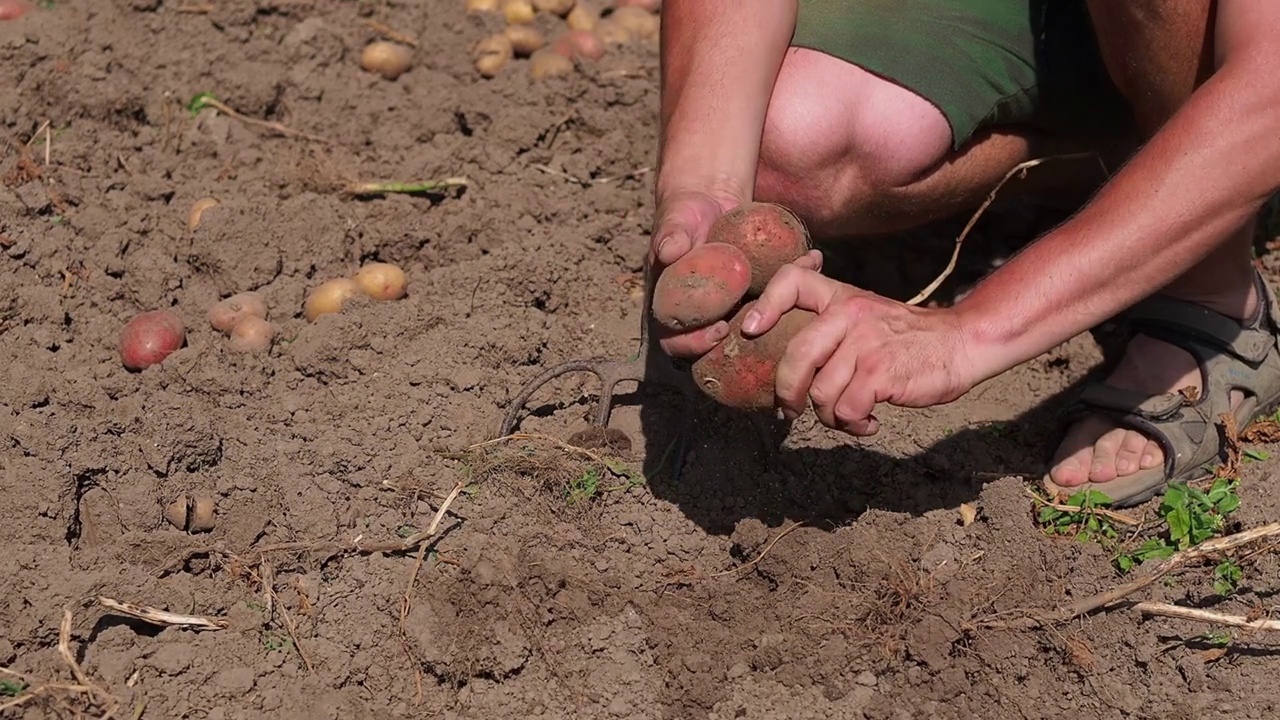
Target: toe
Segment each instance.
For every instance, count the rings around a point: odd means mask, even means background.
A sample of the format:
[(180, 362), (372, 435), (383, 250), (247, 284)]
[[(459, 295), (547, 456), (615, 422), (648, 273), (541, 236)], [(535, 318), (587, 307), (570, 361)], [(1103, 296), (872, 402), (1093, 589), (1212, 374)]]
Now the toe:
[(1116, 463), (1117, 455), (1127, 431), (1123, 429), (1117, 428), (1107, 432), (1100, 437), (1094, 445), (1092, 461), (1089, 472), (1089, 479), (1093, 482), (1108, 482), (1117, 478)]
[(1142, 457), (1149, 441), (1141, 433), (1133, 431), (1127, 431), (1124, 436), (1116, 455), (1115, 468), (1117, 476), (1123, 477), (1137, 472), (1140, 468)]
[(1161, 447), (1156, 441), (1148, 440), (1140, 460), (1140, 467), (1145, 470), (1159, 466), (1163, 461), (1163, 452)]
[(1063, 487), (1076, 487), (1088, 481), (1093, 454), (1093, 441), (1097, 436), (1098, 432), (1089, 421), (1085, 421), (1072, 428), (1067, 434), (1059, 447), (1050, 472), (1050, 479), (1056, 484)]

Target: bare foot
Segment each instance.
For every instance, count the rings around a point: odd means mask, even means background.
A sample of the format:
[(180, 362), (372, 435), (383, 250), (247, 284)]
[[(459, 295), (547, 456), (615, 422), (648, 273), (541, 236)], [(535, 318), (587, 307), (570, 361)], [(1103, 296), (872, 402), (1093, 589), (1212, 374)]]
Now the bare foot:
[[(1054, 458), (1050, 479), (1061, 487), (1075, 487), (1086, 482), (1105, 483), (1143, 470), (1163, 466), (1164, 453), (1160, 444), (1139, 432), (1121, 427), (1113, 420), (1104, 416), (1093, 416), (1082, 419), (1068, 430)], [(1121, 360), (1106, 382), (1116, 387), (1155, 394), (1193, 388), (1198, 392), (1202, 391), (1202, 378), (1194, 357), (1188, 352), (1168, 343), (1139, 334), (1131, 340)], [(1232, 316), (1250, 316), (1257, 304), (1256, 292), (1252, 288), (1243, 303), (1237, 302)], [(1231, 401), (1233, 410), (1243, 401), (1243, 394), (1233, 390)], [(1228, 313), (1232, 308), (1215, 308)]]

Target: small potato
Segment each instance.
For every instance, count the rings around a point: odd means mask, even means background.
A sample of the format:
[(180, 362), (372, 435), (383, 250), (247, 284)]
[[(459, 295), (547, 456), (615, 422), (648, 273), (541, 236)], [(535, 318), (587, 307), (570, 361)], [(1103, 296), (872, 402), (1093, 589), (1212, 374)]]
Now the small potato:
[(185, 328), (180, 317), (175, 312), (166, 310), (154, 310), (141, 313), (130, 320), (123, 328), (117, 340), (118, 351), (124, 366), (129, 370), (138, 371), (162, 362), (170, 354), (182, 347), (185, 340)]
[(751, 294), (759, 295), (772, 277), (780, 268), (802, 257), (811, 247), (808, 235), (801, 221), (786, 208), (772, 203), (754, 202), (740, 206), (721, 216), (710, 228), (707, 242), (720, 242), (730, 244), (742, 250), (750, 261), (752, 272)]
[(315, 288), (304, 302), (304, 315), (308, 321), (314, 321), (322, 315), (340, 312), (348, 301), (362, 294), (360, 287), (352, 278), (334, 278), (323, 283)]
[(235, 294), (216, 303), (209, 309), (208, 316), (211, 326), (222, 333), (231, 333), (233, 329), (245, 319), (250, 317), (265, 319), (267, 315), (267, 309), (265, 300), (261, 293), (254, 291), (250, 291)]
[(503, 34), (510, 41), (515, 57), (529, 57), (535, 52), (546, 45), (546, 40), (541, 31), (530, 25), (509, 25), (503, 30)]
[(361, 66), (366, 70), (379, 73), (385, 79), (393, 81), (410, 68), (412, 57), (412, 50), (406, 46), (387, 41), (375, 41), (366, 46), (362, 52), (361, 59)]
[(600, 11), (588, 0), (578, 0), (566, 16), (566, 22), (569, 30), (593, 30), (600, 18)]
[(194, 202), (189, 212), (187, 228), (189, 232), (193, 232), (200, 226), (204, 214), (209, 210), (219, 205), (219, 201), (211, 197), (205, 197)]
[(237, 352), (252, 353), (262, 352), (270, 349), (275, 335), (275, 328), (273, 324), (263, 319), (256, 317), (247, 317), (234, 327), (230, 335), (229, 347)]
[(406, 276), (403, 270), (397, 266), (389, 263), (371, 263), (362, 267), (353, 278), (364, 294), (377, 301), (386, 301), (399, 299), (405, 297), (407, 284)]
[(552, 50), (570, 59), (581, 58), (594, 61), (602, 58), (605, 52), (604, 44), (594, 32), (582, 30), (571, 30), (558, 37), (552, 46)]
[(692, 371), (695, 383), (706, 395), (722, 405), (742, 411), (767, 411), (776, 407), (776, 374), (777, 366), (792, 339), (818, 316), (810, 311), (795, 309), (785, 313), (771, 330), (760, 336), (749, 339), (741, 334), (741, 323), (754, 303), (748, 303), (737, 312), (729, 322), (729, 333), (727, 338), (692, 364)]
[(495, 13), (500, 12), (500, 0), (466, 0), (466, 14)]
[(658, 38), (660, 28), (660, 21), (658, 16), (642, 8), (634, 6), (619, 6), (607, 18), (629, 31), (635, 38), (649, 40)]
[(481, 39), (473, 46), (472, 53), (476, 69), (483, 77), (490, 78), (497, 76), (501, 71), (514, 57), (514, 49), (510, 40), (504, 34), (495, 34)]
[(606, 17), (596, 23), (594, 31), (605, 46), (627, 45), (637, 39), (631, 31), (610, 17)]
[(683, 331), (707, 326), (727, 316), (745, 295), (752, 279), (750, 264), (745, 254), (734, 246), (722, 243), (703, 243), (663, 270), (655, 283), (652, 300), (652, 313), (659, 323), (672, 330)]
[(537, 11), (553, 14), (562, 17), (566, 16), (572, 9), (575, 4), (575, 0), (532, 0), (532, 3)]
[(577, 68), (573, 61), (564, 55), (554, 51), (550, 48), (545, 48), (534, 53), (530, 58), (530, 74), (534, 79), (539, 80), (550, 77), (558, 77), (572, 74)]
[(502, 10), (504, 17), (508, 24), (529, 24), (533, 23), (536, 17), (536, 10), (531, 0), (504, 0)]

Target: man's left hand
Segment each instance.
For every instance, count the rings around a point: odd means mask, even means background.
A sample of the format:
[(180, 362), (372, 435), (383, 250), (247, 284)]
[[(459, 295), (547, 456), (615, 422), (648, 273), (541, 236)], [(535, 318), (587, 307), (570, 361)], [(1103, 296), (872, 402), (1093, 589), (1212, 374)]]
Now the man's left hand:
[(792, 419), (803, 413), (810, 402), (823, 425), (860, 437), (877, 433), (879, 424), (873, 413), (876, 404), (885, 402), (902, 407), (925, 407), (951, 402), (967, 392), (977, 382), (959, 318), (953, 310), (913, 307), (836, 281), (805, 268), (789, 264), (773, 278), (743, 323), (743, 335), (756, 336), (770, 330), (785, 312), (798, 308), (819, 314), (817, 318), (791, 340), (776, 372), (776, 397), (785, 416)]

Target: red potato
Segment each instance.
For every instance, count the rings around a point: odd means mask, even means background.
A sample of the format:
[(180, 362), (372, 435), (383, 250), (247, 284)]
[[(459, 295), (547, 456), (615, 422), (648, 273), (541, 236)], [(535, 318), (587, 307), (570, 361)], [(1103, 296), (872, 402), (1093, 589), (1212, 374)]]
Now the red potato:
[(30, 10), (31, 4), (26, 0), (0, 0), (0, 21), (16, 19), (20, 17)]
[(212, 327), (222, 333), (231, 333), (235, 327), (247, 318), (265, 319), (267, 315), (267, 309), (265, 299), (260, 292), (250, 291), (236, 294), (222, 300), (210, 307), (208, 317)]
[(747, 303), (731, 318), (728, 337), (708, 353), (697, 360), (692, 367), (693, 377), (698, 387), (707, 395), (722, 405), (743, 411), (766, 411), (776, 408), (776, 373), (778, 364), (784, 354), (791, 339), (816, 318), (816, 314), (805, 310), (795, 309), (784, 314), (775, 326), (763, 335), (750, 338), (741, 335), (741, 323), (754, 303)]
[(159, 363), (172, 353), (182, 347), (185, 340), (185, 329), (181, 319), (175, 312), (164, 310), (146, 311), (136, 316), (127, 323), (119, 335), (117, 345), (122, 362), (127, 369), (138, 371)]
[(664, 326), (677, 332), (707, 326), (727, 316), (746, 294), (752, 278), (749, 260), (740, 249), (724, 243), (703, 243), (663, 270), (655, 284), (652, 302), (654, 317)]
[(771, 203), (753, 202), (738, 207), (721, 216), (711, 227), (707, 242), (727, 243), (741, 249), (750, 260), (753, 276), (749, 292), (756, 297), (763, 291), (768, 282), (779, 269), (805, 255), (811, 247), (807, 231), (797, 217), (783, 206)]
[(594, 32), (586, 30), (570, 30), (559, 36), (551, 46), (552, 51), (571, 59), (580, 57), (590, 60), (599, 60), (605, 53), (605, 48), (603, 42)]

